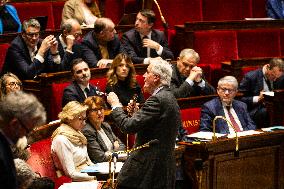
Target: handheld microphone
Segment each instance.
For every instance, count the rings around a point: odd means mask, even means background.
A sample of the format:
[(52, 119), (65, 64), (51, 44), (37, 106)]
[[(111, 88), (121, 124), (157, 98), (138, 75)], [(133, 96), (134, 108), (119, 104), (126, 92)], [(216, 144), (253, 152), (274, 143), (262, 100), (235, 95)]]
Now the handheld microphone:
[(116, 153), (112, 153), (112, 158), (114, 165), (114, 171), (116, 168), (116, 163), (118, 158), (118, 154)]

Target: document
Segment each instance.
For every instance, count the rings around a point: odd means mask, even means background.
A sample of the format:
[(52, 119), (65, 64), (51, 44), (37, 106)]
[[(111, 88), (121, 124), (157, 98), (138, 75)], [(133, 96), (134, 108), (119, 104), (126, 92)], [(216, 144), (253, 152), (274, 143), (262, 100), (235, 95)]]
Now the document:
[[(109, 173), (109, 162), (101, 162), (103, 163), (98, 163), (94, 165), (90, 166), (88, 166), (82, 170), (81, 171), (81, 172), (86, 173), (98, 173), (105, 174)], [(116, 168), (115, 172), (117, 173), (120, 172), (121, 169), (123, 165), (123, 162), (116, 162)], [(111, 172), (113, 172), (114, 168), (114, 164), (112, 161), (111, 166)]]

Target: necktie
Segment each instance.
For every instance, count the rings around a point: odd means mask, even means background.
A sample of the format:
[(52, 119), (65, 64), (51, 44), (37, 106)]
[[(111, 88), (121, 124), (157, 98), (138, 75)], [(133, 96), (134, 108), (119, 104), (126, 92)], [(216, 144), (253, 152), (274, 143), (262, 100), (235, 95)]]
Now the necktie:
[(268, 87), (269, 91), (273, 91), (273, 87), (271, 81), (267, 79), (265, 79), (266, 83)]
[[(143, 47), (142, 50), (142, 56), (144, 57), (148, 57), (147, 48), (148, 47)], [(144, 36), (142, 39), (142, 47), (143, 45), (143, 41), (144, 39), (148, 39), (148, 36)]]
[(92, 96), (91, 93), (91, 92), (87, 87), (83, 90), (86, 92), (87, 97)]
[(226, 106), (226, 108), (228, 112), (229, 117), (233, 127), (234, 127), (237, 132), (240, 132), (241, 131), (239, 126), (236, 122), (233, 116), (230, 111), (230, 106)]

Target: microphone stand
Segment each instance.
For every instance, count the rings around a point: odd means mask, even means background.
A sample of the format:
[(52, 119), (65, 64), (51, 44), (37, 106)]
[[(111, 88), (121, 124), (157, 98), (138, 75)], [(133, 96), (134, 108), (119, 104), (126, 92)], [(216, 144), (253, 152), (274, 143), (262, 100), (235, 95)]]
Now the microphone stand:
[(233, 126), (231, 122), (224, 117), (222, 116), (216, 116), (213, 120), (213, 132), (212, 141), (215, 142), (216, 142), (217, 139), (216, 134), (216, 121), (217, 119), (221, 119), (225, 120), (229, 127), (230, 125), (231, 129), (232, 127), (234, 131), (236, 136), (236, 146), (234, 156), (237, 157), (239, 156), (239, 145), (237, 132), (235, 128)]
[(160, 7), (157, 0), (153, 0), (157, 7), (161, 18), (161, 20), (163, 24), (165, 36), (168, 37), (168, 24), (165, 19), (163, 15)]

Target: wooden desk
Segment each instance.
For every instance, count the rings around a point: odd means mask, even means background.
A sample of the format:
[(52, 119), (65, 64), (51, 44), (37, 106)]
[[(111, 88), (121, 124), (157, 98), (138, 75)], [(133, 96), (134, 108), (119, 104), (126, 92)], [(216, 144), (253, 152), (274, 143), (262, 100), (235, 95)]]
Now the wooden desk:
[(265, 105), (269, 114), (270, 120), (271, 125), (284, 125), (284, 106), (283, 108), (284, 100), (284, 90), (274, 90), (274, 96), (272, 96), (264, 95), (264, 99)]
[[(284, 189), (284, 131), (276, 131), (278, 132), (265, 133), (258, 135), (248, 136), (239, 138), (239, 157), (234, 156), (235, 148), (235, 139), (223, 139), (216, 142), (209, 142), (196, 145), (188, 143), (181, 143), (187, 146), (186, 147), (184, 155), (185, 167), (187, 178), (193, 185), (193, 189), (201, 188), (204, 189), (246, 189), (250, 188), (259, 189)], [(200, 172), (196, 171), (194, 163), (198, 158), (203, 162)], [(197, 173), (202, 173), (200, 186), (197, 181)]]

